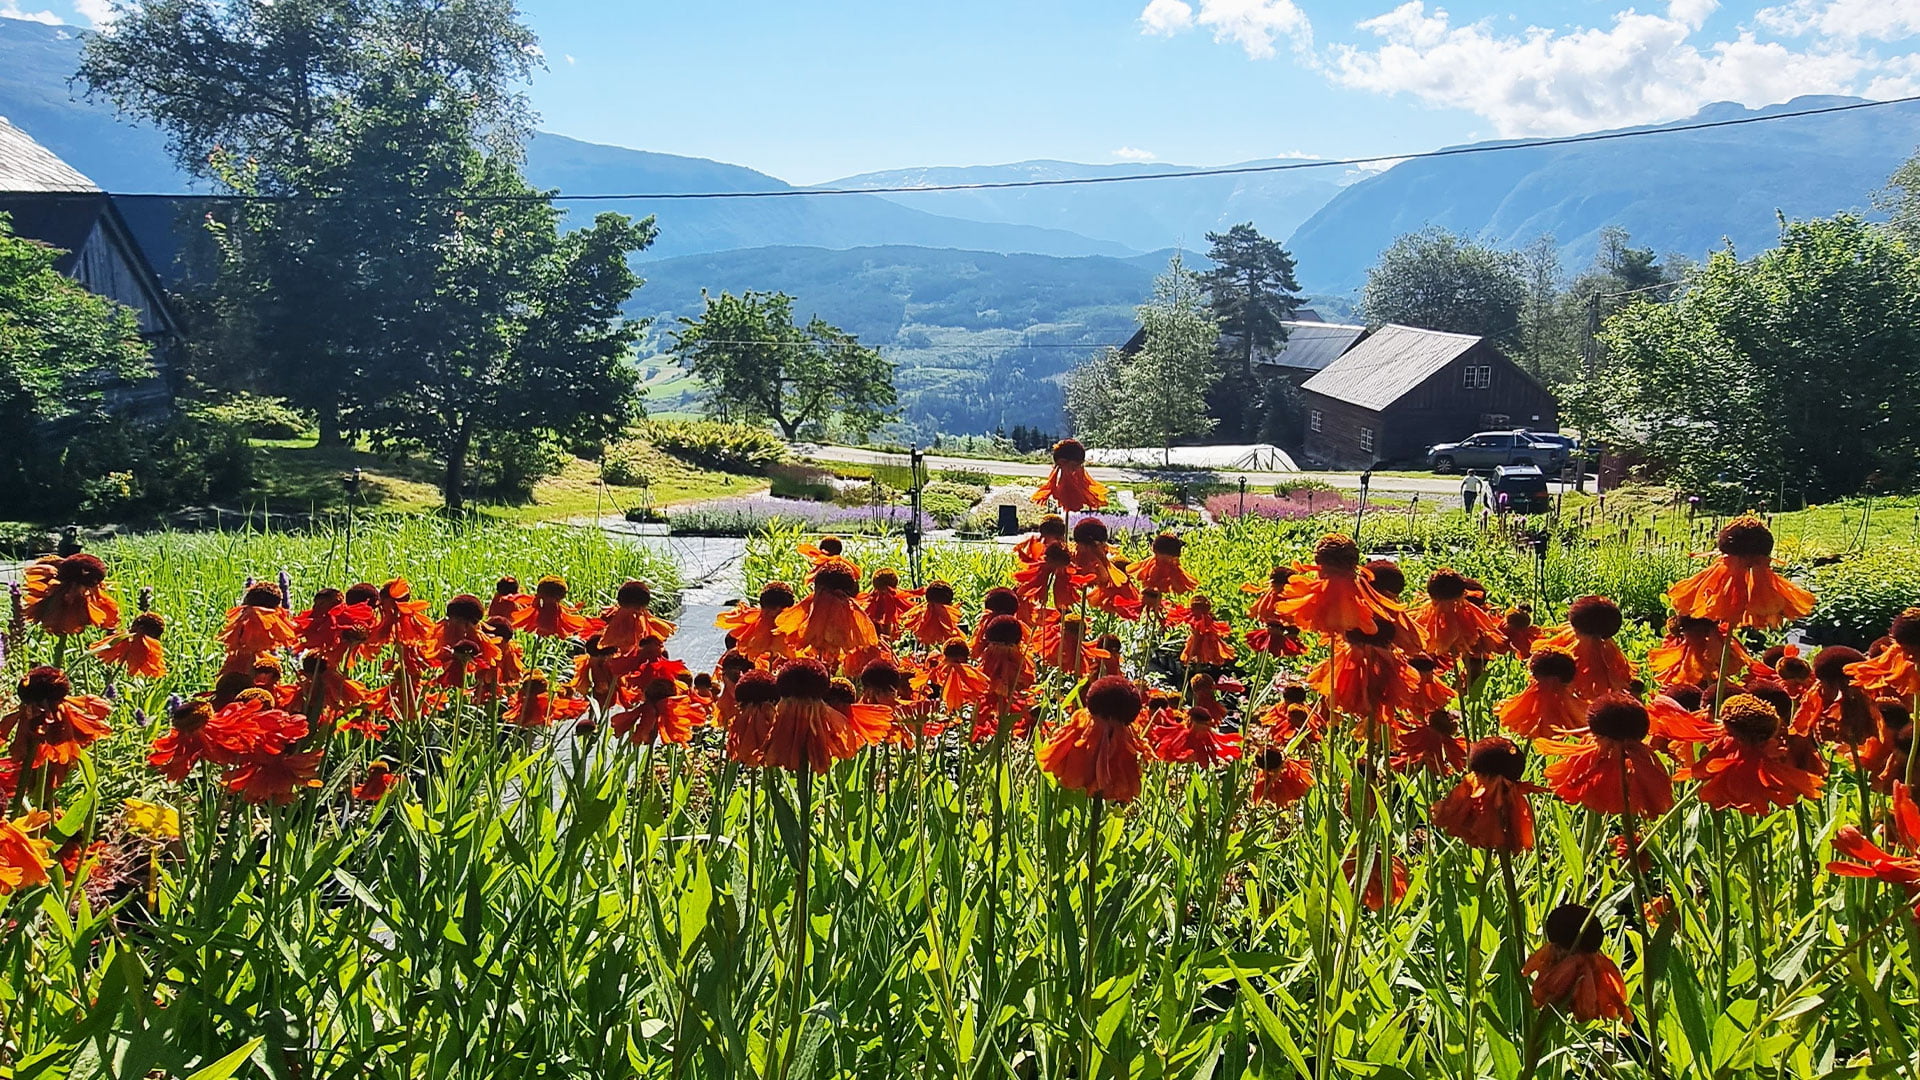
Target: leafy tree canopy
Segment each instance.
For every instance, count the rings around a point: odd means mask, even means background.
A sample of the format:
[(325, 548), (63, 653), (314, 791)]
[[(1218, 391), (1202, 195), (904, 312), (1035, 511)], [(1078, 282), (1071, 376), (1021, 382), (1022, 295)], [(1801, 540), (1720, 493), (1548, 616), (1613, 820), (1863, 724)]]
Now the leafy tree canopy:
[(801, 430), (833, 420), (856, 433), (869, 432), (895, 415), (894, 365), (876, 350), (860, 345), (856, 338), (816, 317), (804, 325), (794, 324), (791, 295), (748, 291), (737, 297), (729, 293), (705, 296), (705, 310), (699, 319), (682, 317), (671, 348), (691, 374), (708, 387), (707, 410), (721, 418), (775, 423), (789, 440), (800, 438)]
[(1155, 282), (1153, 296), (1136, 312), (1144, 332), (1141, 347), (1130, 355), (1116, 350), (1106, 350), (1068, 376), (1067, 401), (1077, 431), (1087, 440), (1111, 446), (1161, 446), (1165, 451), (1178, 440), (1208, 434), (1217, 422), (1208, 410), (1207, 395), (1221, 376), (1215, 351), (1220, 329), (1210, 309), (1203, 280), (1176, 255)]
[(1504, 346), (1512, 344), (1522, 324), (1522, 311), (1527, 290), (1522, 260), (1516, 253), (1492, 248), (1436, 227), (1399, 237), (1369, 272), (1360, 309), (1369, 324), (1394, 323), (1435, 330), (1484, 336)]

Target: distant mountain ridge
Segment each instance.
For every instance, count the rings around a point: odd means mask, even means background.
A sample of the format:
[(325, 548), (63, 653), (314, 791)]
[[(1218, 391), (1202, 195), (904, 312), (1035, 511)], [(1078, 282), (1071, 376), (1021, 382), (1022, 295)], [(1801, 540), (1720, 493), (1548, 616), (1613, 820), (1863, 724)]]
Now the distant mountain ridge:
[[(1794, 219), (1869, 209), (1871, 196), (1920, 144), (1920, 103), (1902, 103), (1818, 116), (1791, 118), (1677, 134), (1408, 161), (1339, 193), (1293, 233), (1289, 243), (1307, 287), (1339, 294), (1359, 289), (1378, 254), (1403, 234), (1436, 225), (1504, 247), (1519, 248), (1548, 233), (1556, 238), (1566, 271), (1575, 273), (1591, 260), (1602, 228), (1624, 226), (1637, 244), (1698, 259), (1730, 242), (1743, 257), (1774, 246), (1778, 230), (1776, 211)], [(1811, 96), (1756, 109), (1729, 102), (1710, 104), (1688, 120), (1627, 130), (1650, 130), (1856, 103), (1858, 98)]]
[[(1205, 250), (1207, 233), (1250, 220), (1270, 236), (1285, 237), (1349, 184), (1372, 175), (1362, 170), (1329, 167), (1294, 171), (1063, 186), (918, 193), (890, 193), (882, 197), (920, 210), (975, 220), (1056, 228), (1145, 250), (1177, 246), (1190, 250)], [(818, 185), (829, 188), (882, 188), (1043, 181), (1202, 172), (1202, 167), (1155, 162), (1096, 165), (1037, 159), (1002, 165), (910, 168), (860, 174)], [(1298, 164), (1269, 158), (1226, 167)]]

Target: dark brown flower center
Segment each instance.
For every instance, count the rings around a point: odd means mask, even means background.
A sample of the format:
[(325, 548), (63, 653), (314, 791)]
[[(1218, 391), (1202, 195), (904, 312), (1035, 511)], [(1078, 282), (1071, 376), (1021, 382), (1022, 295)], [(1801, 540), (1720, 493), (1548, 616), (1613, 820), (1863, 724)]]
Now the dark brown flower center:
[(897, 571), (890, 568), (882, 568), (873, 573), (872, 584), (875, 589), (884, 588), (889, 589), (899, 587), (899, 577)]
[(823, 664), (816, 660), (804, 659), (790, 662), (775, 677), (776, 687), (782, 699), (807, 699), (824, 700), (832, 684), (832, 678)]
[(1610, 693), (1595, 700), (1588, 710), (1588, 726), (1595, 736), (1619, 742), (1643, 742), (1650, 729), (1650, 719), (1647, 709), (1638, 701), (1621, 693)]
[(925, 598), (928, 603), (934, 605), (952, 605), (955, 601), (955, 591), (951, 585), (943, 581), (936, 581), (929, 584), (926, 590)]
[(1609, 598), (1598, 596), (1583, 596), (1572, 603), (1567, 620), (1577, 634), (1594, 638), (1613, 638), (1623, 626), (1623, 616), (1617, 605)]
[(379, 588), (369, 583), (358, 583), (346, 590), (344, 597), (345, 603), (349, 605), (360, 604), (372, 604), (380, 595)]
[(566, 598), (569, 592), (567, 581), (557, 576), (550, 575), (541, 578), (536, 585), (535, 595), (543, 600), (554, 601), (560, 601)]
[(868, 690), (879, 692), (898, 692), (903, 682), (902, 673), (893, 663), (885, 659), (877, 659), (867, 664), (860, 673), (860, 684)]
[(814, 578), (815, 593), (833, 594), (850, 597), (859, 591), (858, 570), (850, 562), (834, 556), (823, 563)]
[(154, 639), (159, 639), (163, 637), (165, 630), (165, 623), (163, 617), (153, 612), (144, 612), (134, 618), (129, 625), (129, 630), (131, 634)]
[(471, 624), (480, 622), (485, 616), (485, 607), (478, 598), (469, 594), (463, 594), (450, 599), (445, 608), (448, 619)]
[(1719, 719), (1727, 731), (1744, 742), (1757, 745), (1767, 742), (1777, 731), (1782, 717), (1772, 704), (1750, 694), (1738, 694), (1726, 699), (1721, 706)]
[(1815, 678), (1822, 683), (1835, 687), (1847, 685), (1852, 681), (1846, 670), (1848, 666), (1862, 662), (1866, 659), (1865, 655), (1855, 649), (1845, 646), (1828, 646), (1820, 650), (1814, 657), (1812, 667)]
[(1182, 554), (1184, 547), (1184, 542), (1179, 536), (1169, 533), (1161, 533), (1156, 536), (1152, 542), (1151, 547), (1153, 554), (1161, 556), (1178, 557)]
[(822, 552), (831, 557), (836, 557), (842, 555), (844, 548), (844, 544), (840, 537), (829, 535), (821, 538), (817, 546)]
[(97, 557), (87, 553), (76, 553), (59, 560), (55, 572), (56, 580), (62, 585), (84, 588), (96, 587), (104, 583), (106, 576), (105, 564)]
[(1525, 755), (1513, 741), (1504, 737), (1494, 736), (1478, 740), (1470, 749), (1468, 764), (1471, 771), (1483, 778), (1490, 779), (1498, 777), (1517, 782), (1523, 778), (1525, 770)]
[(942, 650), (942, 658), (950, 663), (963, 663), (970, 657), (970, 647), (964, 639), (955, 638), (948, 641)]
[(1360, 564), (1360, 550), (1352, 539), (1342, 534), (1328, 534), (1317, 542), (1314, 551), (1314, 563), (1322, 569), (1351, 572), (1357, 570)]
[(638, 581), (627, 581), (621, 585), (616, 595), (616, 603), (618, 607), (644, 609), (650, 606), (652, 598), (651, 589), (646, 583)]
[(1111, 533), (1106, 523), (1098, 517), (1083, 517), (1073, 525), (1073, 538), (1076, 543), (1085, 544), (1104, 544), (1110, 541)]
[(1600, 951), (1605, 935), (1590, 909), (1582, 904), (1568, 903), (1555, 908), (1547, 917), (1544, 929), (1548, 941), (1566, 952), (1594, 953)]
[(1467, 580), (1465, 576), (1449, 568), (1444, 568), (1433, 573), (1430, 577), (1427, 587), (1428, 595), (1436, 601), (1456, 600), (1465, 596), (1467, 589)]
[(778, 700), (780, 693), (776, 679), (766, 671), (757, 669), (746, 670), (740, 677), (735, 687), (735, 699), (741, 706), (770, 704)]
[(988, 591), (982, 598), (983, 613), (990, 615), (1012, 615), (1018, 612), (1020, 605), (1019, 597), (1010, 588), (997, 587)]
[(1766, 523), (1760, 518), (1750, 514), (1736, 517), (1721, 529), (1717, 538), (1717, 548), (1723, 555), (1739, 558), (1762, 558), (1770, 556), (1774, 547), (1774, 538)]
[(983, 632), (984, 640), (993, 644), (1005, 646), (1018, 646), (1024, 637), (1024, 627), (1016, 616), (1008, 615), (995, 615), (986, 622)]
[(1093, 682), (1085, 698), (1087, 711), (1098, 720), (1112, 723), (1131, 724), (1138, 716), (1144, 704), (1143, 696), (1133, 682), (1122, 676), (1107, 676)]
[(494, 596), (505, 596), (518, 595), (520, 591), (520, 584), (516, 577), (509, 576), (498, 579), (494, 591)]
[(1052, 460), (1057, 464), (1084, 464), (1088, 455), (1085, 446), (1075, 438), (1060, 439), (1051, 449)]
[(1372, 559), (1365, 564), (1365, 568), (1372, 583), (1377, 590), (1391, 597), (1397, 598), (1404, 592), (1406, 584), (1405, 573), (1395, 561), (1384, 559)]
[(18, 685), (17, 695), (21, 704), (25, 706), (46, 708), (57, 705), (67, 698), (72, 688), (67, 676), (61, 669), (49, 666), (39, 666), (28, 671)]
[(1893, 620), (1889, 633), (1895, 643), (1910, 653), (1920, 652), (1920, 607), (1912, 607), (1905, 610)]
[(763, 588), (758, 599), (759, 605), (762, 609), (775, 610), (783, 609), (794, 605), (795, 597), (792, 587), (783, 582), (776, 581), (767, 583)]
[(283, 603), (283, 597), (276, 584), (269, 582), (259, 582), (248, 588), (244, 594), (242, 602), (244, 606), (259, 608), (280, 608)]

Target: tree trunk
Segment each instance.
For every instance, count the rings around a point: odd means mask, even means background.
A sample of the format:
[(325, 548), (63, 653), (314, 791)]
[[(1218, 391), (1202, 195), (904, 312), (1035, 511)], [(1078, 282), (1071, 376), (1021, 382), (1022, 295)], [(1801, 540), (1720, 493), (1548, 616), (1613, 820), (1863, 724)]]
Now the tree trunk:
[(447, 451), (442, 490), (445, 509), (456, 512), (464, 509), (464, 487), (466, 479), (467, 464), (472, 442), (472, 419), (462, 420)]
[(331, 388), (322, 392), (320, 405), (316, 410), (318, 421), (318, 447), (337, 447), (346, 445), (341, 425), (339, 411), (339, 392)]
[(790, 442), (797, 441), (798, 435), (799, 421), (790, 421), (776, 415), (773, 420), (781, 429), (786, 440)]

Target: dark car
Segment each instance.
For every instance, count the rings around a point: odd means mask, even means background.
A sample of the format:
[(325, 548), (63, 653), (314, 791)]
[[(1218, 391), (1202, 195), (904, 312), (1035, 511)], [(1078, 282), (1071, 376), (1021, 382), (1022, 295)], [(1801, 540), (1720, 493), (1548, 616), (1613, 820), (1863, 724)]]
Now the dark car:
[(1494, 469), (1492, 478), (1488, 485), (1490, 505), (1496, 510), (1519, 513), (1540, 513), (1552, 508), (1552, 496), (1544, 473), (1538, 467), (1530, 466), (1499, 466)]
[(1461, 442), (1437, 444), (1427, 451), (1427, 464), (1436, 473), (1483, 470), (1505, 465), (1533, 465), (1558, 473), (1568, 458), (1568, 449), (1554, 442), (1541, 440), (1524, 431), (1481, 432)]

